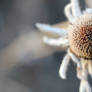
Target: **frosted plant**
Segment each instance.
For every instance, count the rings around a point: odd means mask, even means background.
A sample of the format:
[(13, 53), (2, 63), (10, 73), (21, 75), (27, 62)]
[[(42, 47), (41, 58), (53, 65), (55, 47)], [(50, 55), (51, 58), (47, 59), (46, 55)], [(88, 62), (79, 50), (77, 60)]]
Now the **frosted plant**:
[(54, 27), (50, 25), (46, 24), (42, 24), (38, 23), (36, 25), (39, 30), (42, 31), (52, 34), (56, 34), (60, 36), (61, 37), (54, 39), (56, 38), (50, 38), (47, 36), (43, 37), (43, 42), (51, 46), (59, 46), (63, 48), (67, 48), (67, 52), (62, 61), (61, 66), (60, 64), (59, 74), (62, 79), (66, 79), (67, 75), (68, 66), (70, 62), (70, 58), (76, 64), (77, 76), (80, 80), (80, 85), (79, 92), (92, 92), (92, 91), (91, 87), (88, 81), (88, 76), (91, 76), (92, 78), (92, 10), (91, 8), (87, 8), (83, 11), (81, 11), (78, 0), (71, 0), (71, 2), (67, 5), (65, 7), (65, 14), (67, 18), (70, 23), (67, 29), (65, 29)]

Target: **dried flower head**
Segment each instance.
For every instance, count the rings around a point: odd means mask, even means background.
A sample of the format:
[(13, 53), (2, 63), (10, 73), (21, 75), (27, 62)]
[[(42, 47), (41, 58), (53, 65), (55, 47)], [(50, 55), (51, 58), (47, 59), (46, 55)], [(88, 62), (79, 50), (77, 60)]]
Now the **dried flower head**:
[(67, 29), (64, 29), (51, 26), (47, 24), (40, 24), (38, 23), (36, 24), (37, 28), (44, 32), (52, 34), (55, 34), (61, 37), (54, 39), (55, 38), (50, 38), (46, 36), (43, 39), (44, 43), (45, 43), (52, 46), (59, 46), (66, 49), (67, 47), (67, 53), (64, 57), (61, 64), (59, 72), (59, 74), (62, 79), (66, 79), (67, 75), (66, 74), (70, 60), (70, 57), (75, 64), (76, 62), (77, 68), (77, 76), (80, 80), (80, 85), (79, 92), (92, 92), (91, 86), (90, 85), (88, 81), (88, 76), (89, 74), (92, 78), (92, 10), (91, 8), (87, 8), (83, 11), (81, 11), (78, 0), (71, 0), (71, 2), (67, 5), (65, 7), (65, 14), (70, 23), (70, 24)]
[(74, 23), (70, 25), (68, 29), (69, 29), (69, 34), (68, 32), (69, 36), (69, 42), (71, 50), (74, 54), (82, 58), (88, 59), (92, 59), (92, 14), (85, 14), (81, 16), (76, 19)]

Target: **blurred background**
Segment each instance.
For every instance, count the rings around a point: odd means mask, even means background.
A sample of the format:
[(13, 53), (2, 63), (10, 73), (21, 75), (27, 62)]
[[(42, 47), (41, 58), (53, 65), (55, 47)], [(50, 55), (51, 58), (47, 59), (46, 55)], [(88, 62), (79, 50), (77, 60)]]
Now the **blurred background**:
[[(43, 23), (55, 24), (60, 22), (67, 21), (67, 20), (64, 14), (64, 7), (68, 2), (69, 4), (69, 0), (0, 0), (0, 92), (68, 92), (78, 92), (79, 82), (80, 81), (76, 78), (76, 74), (75, 65), (71, 63), (69, 67), (68, 76), (67, 80), (62, 80), (59, 76), (58, 71), (63, 57), (66, 52), (61, 50), (57, 48), (48, 46), (43, 43), (42, 40), (43, 35), (36, 29), (35, 24), (36, 23), (38, 22)], [(80, 0), (81, 9), (85, 9), (85, 6), (90, 6), (91, 8), (91, 3), (90, 5), (91, 0), (87, 0), (87, 1), (86, 5), (84, 0)]]

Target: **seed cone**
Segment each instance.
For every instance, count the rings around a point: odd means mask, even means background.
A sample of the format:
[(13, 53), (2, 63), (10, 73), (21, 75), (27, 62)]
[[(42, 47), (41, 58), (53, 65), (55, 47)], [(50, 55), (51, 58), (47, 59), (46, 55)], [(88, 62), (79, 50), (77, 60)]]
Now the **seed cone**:
[(69, 26), (69, 32), (68, 35), (69, 33), (69, 38), (70, 48), (73, 53), (80, 57), (89, 59), (92, 58), (92, 14), (84, 14), (86, 15), (82, 15), (82, 16), (77, 18), (74, 22), (74, 23)]

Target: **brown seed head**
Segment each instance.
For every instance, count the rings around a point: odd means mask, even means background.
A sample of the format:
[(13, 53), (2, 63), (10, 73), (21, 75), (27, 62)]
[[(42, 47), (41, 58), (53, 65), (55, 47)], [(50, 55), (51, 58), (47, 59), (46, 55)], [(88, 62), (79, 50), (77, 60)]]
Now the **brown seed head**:
[(73, 53), (80, 57), (89, 59), (92, 58), (92, 14), (84, 14), (86, 15), (82, 15), (82, 16), (77, 18), (73, 24), (69, 26), (69, 32), (68, 35), (69, 33), (69, 38), (70, 48)]

